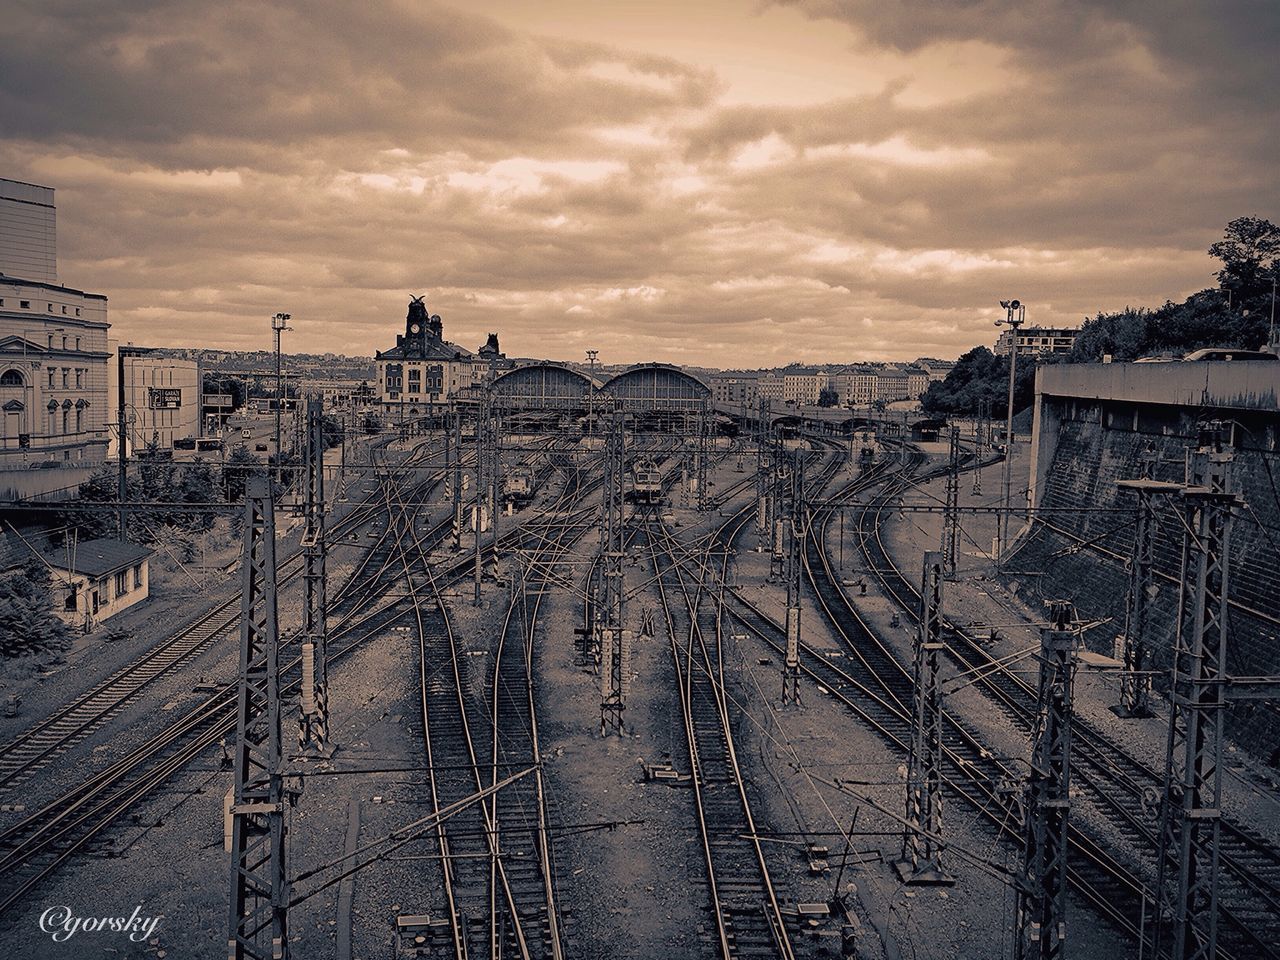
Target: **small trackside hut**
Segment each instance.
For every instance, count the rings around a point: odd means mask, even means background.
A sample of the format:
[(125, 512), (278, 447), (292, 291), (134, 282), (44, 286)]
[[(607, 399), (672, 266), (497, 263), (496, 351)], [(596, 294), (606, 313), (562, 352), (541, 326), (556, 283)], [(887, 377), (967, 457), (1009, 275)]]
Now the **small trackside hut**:
[(147, 599), (149, 595), (149, 561), (154, 551), (136, 544), (108, 538), (75, 543), (69, 542), (61, 548), (44, 550), (40, 554), (52, 573), (54, 611), (59, 618), (89, 633), (112, 616)]

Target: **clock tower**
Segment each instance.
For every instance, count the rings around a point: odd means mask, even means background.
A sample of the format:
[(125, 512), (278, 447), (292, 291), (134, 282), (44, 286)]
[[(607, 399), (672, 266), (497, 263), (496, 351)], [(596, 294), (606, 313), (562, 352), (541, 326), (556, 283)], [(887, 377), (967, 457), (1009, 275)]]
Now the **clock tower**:
[(406, 319), (406, 327), (403, 342), (405, 346), (412, 349), (412, 345), (425, 346), (427, 336), (426, 332), (429, 325), (429, 318), (423, 296), (411, 298)]

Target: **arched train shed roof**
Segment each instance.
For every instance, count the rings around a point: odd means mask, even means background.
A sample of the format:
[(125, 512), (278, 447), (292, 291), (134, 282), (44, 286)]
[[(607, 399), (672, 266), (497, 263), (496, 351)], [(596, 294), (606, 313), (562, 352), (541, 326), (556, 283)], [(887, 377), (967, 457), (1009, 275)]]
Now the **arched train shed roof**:
[(594, 386), (590, 378), (563, 365), (545, 362), (516, 368), (496, 378), (492, 385), (494, 397), (499, 404), (526, 408), (571, 407), (582, 405)]
[(617, 399), (625, 406), (632, 409), (684, 409), (701, 408), (711, 397), (711, 389), (699, 380), (674, 366), (653, 363), (635, 366), (617, 375), (603, 385), (602, 391)]

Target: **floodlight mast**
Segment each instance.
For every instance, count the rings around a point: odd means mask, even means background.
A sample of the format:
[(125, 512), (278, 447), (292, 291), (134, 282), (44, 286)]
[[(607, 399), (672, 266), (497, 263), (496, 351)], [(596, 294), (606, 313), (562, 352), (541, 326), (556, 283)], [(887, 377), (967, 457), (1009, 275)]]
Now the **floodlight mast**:
[(1003, 508), (1000, 518), (997, 548), (995, 552), (995, 561), (999, 568), (1008, 549), (1011, 505), (1013, 438), (1013, 412), (1019, 327), (1025, 322), (1025, 306), (1017, 299), (999, 301), (1001, 307), (1005, 309), (1007, 316), (994, 322), (996, 326), (1008, 325), (1010, 329), (1010, 369), (1008, 386), (1005, 455), (1003, 469)]

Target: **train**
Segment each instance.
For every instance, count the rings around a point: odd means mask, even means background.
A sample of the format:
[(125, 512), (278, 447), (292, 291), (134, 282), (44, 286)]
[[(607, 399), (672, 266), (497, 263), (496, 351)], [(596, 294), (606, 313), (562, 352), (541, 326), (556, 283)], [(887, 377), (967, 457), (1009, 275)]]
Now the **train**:
[(631, 474), (628, 492), (628, 498), (634, 502), (651, 504), (660, 502), (663, 497), (662, 481), (661, 474), (655, 462), (648, 459), (636, 460), (631, 469)]
[(534, 491), (534, 481), (531, 471), (526, 468), (520, 467), (509, 471), (504, 475), (502, 497), (503, 501), (517, 505), (524, 505), (532, 500)]

